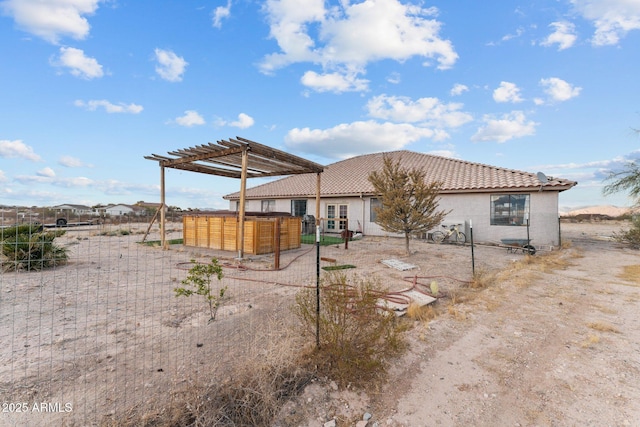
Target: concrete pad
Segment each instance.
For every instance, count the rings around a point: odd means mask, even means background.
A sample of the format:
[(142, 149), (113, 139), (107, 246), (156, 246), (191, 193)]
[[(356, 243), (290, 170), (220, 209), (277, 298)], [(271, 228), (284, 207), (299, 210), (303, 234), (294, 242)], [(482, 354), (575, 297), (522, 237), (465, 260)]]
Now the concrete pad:
[[(392, 301), (383, 298), (378, 300), (378, 305), (387, 309), (392, 312), (397, 316), (400, 317), (406, 314), (409, 304)], [(400, 295), (406, 295), (410, 301), (414, 302), (420, 306), (424, 306), (434, 302), (437, 299), (430, 296), (414, 290), (408, 290), (410, 291), (401, 292)]]
[(432, 303), (436, 301), (437, 299), (423, 293), (419, 292), (415, 290), (410, 290), (402, 293), (403, 295), (407, 295), (411, 300), (420, 306), (424, 306)]
[(406, 263), (396, 259), (389, 259), (385, 260), (380, 261), (387, 266), (388, 266), (396, 269), (402, 271), (410, 270), (417, 267), (416, 265)]

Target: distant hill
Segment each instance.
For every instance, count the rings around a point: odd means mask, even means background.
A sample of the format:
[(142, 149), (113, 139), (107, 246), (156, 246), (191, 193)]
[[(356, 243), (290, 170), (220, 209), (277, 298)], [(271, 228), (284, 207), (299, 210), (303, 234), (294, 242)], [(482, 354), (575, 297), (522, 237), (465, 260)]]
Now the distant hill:
[(612, 217), (618, 217), (630, 213), (631, 209), (628, 207), (620, 207), (609, 205), (602, 205), (598, 206), (593, 206), (580, 208), (567, 211), (559, 213), (564, 217), (568, 216), (589, 215), (600, 215)]

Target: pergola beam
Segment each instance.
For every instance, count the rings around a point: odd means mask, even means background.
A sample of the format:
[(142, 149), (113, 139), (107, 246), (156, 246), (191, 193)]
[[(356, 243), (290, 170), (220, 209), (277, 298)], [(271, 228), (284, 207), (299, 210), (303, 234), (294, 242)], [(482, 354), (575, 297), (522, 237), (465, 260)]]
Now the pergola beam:
[(313, 172), (323, 172), (324, 167), (315, 163), (279, 150), (278, 150), (250, 140), (238, 137), (238, 140), (250, 144), (252, 148), (252, 152), (271, 158), (286, 162), (287, 163), (295, 165), (308, 170), (306, 173)]
[(225, 150), (211, 151), (205, 152), (176, 159), (166, 160), (162, 162), (162, 166), (167, 167), (174, 167), (181, 164), (190, 163), (200, 160), (212, 159), (213, 158), (222, 157), (233, 154), (240, 153), (244, 150), (240, 146), (235, 148), (230, 148)]

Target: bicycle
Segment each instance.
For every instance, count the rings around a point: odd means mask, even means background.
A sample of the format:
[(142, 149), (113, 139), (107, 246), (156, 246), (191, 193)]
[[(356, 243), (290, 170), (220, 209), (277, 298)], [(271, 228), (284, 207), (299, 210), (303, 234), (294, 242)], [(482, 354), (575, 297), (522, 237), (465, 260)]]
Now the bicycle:
[(444, 229), (449, 228), (445, 231), (436, 231), (432, 233), (431, 237), (434, 243), (441, 243), (446, 240), (450, 242), (458, 244), (462, 244), (466, 243), (466, 235), (458, 229), (458, 225), (462, 224), (456, 224), (449, 226), (443, 224), (442, 226)]

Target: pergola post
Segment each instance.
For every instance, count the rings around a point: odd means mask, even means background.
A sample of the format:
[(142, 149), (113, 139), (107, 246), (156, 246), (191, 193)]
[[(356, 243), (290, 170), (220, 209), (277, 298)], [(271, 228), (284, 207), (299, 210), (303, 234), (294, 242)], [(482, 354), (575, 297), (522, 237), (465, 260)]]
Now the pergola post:
[(248, 150), (246, 146), (242, 152), (241, 167), (241, 181), (240, 198), (238, 229), (238, 259), (243, 259), (244, 239), (244, 233), (245, 213), (246, 205), (245, 207), (246, 191), (247, 170), (248, 160)]
[(166, 231), (165, 216), (165, 167), (161, 165), (160, 170), (161, 179), (160, 192), (160, 224), (161, 246), (163, 250), (167, 250), (166, 237), (165, 229)]

